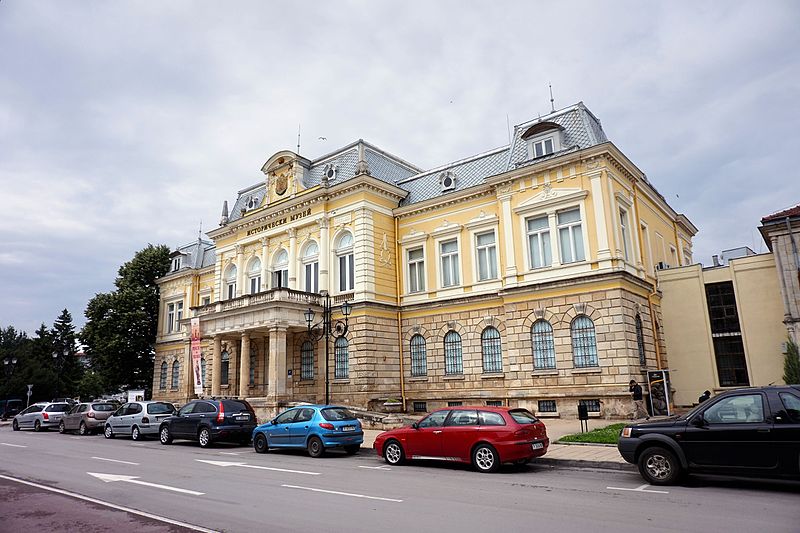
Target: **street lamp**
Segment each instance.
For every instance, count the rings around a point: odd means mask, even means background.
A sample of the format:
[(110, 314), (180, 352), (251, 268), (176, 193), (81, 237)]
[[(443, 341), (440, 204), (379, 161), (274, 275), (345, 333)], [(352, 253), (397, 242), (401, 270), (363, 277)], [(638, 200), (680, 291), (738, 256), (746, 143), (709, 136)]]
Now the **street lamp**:
[(344, 317), (344, 321), (337, 321), (335, 325), (332, 325), (332, 308), (329, 295), (326, 291), (322, 304), (323, 310), (322, 317), (318, 323), (314, 324), (315, 312), (310, 307), (304, 314), (308, 326), (307, 336), (313, 344), (325, 337), (325, 404), (329, 404), (330, 400), (329, 360), (330, 356), (329, 350), (330, 338), (332, 335), (336, 338), (346, 335), (348, 331), (348, 318), (352, 310), (352, 306), (346, 299), (341, 306), (341, 311)]
[(55, 362), (57, 374), (57, 382), (55, 398), (57, 399), (59, 397), (60, 385), (60, 376), (64, 361), (65, 358), (69, 356), (69, 349), (65, 347), (63, 350), (63, 359), (61, 356), (61, 352), (57, 351), (53, 352), (52, 356)]
[(3, 367), (5, 379), (6, 397), (6, 402), (3, 411), (0, 415), (5, 418), (8, 409), (9, 391), (10, 381), (15, 369), (17, 362), (18, 361), (16, 357), (8, 357), (3, 359)]

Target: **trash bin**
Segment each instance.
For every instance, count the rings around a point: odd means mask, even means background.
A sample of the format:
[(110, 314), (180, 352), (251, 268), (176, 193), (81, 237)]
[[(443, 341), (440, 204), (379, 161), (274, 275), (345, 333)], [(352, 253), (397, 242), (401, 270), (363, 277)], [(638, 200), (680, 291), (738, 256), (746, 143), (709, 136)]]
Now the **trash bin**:
[(587, 420), (589, 419), (588, 412), (588, 407), (584, 404), (579, 404), (578, 407), (578, 416), (579, 420)]

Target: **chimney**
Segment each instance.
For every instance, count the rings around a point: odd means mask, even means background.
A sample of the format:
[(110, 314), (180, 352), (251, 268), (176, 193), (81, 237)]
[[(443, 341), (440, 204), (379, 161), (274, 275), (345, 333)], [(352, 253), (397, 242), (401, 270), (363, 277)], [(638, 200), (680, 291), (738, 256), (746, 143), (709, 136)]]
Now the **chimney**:
[(712, 258), (713, 266), (716, 267), (722, 266), (719, 259), (719, 256), (715, 254), (716, 255), (712, 255)]

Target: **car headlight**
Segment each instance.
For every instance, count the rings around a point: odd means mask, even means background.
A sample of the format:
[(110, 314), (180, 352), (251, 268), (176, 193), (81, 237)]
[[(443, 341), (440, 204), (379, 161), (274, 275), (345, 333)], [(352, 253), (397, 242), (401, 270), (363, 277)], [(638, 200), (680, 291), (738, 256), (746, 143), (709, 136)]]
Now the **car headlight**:
[(621, 437), (626, 438), (627, 438), (631, 437), (632, 429), (631, 427), (626, 427), (624, 428), (623, 428), (621, 433)]

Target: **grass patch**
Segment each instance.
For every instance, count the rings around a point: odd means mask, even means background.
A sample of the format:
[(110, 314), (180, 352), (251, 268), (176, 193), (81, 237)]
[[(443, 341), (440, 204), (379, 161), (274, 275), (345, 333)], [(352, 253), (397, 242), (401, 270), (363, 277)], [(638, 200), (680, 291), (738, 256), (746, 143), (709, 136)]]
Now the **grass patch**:
[(623, 423), (616, 423), (605, 427), (594, 429), (586, 433), (581, 433), (563, 436), (557, 442), (599, 443), (600, 444), (618, 444), (620, 430), (627, 424)]

